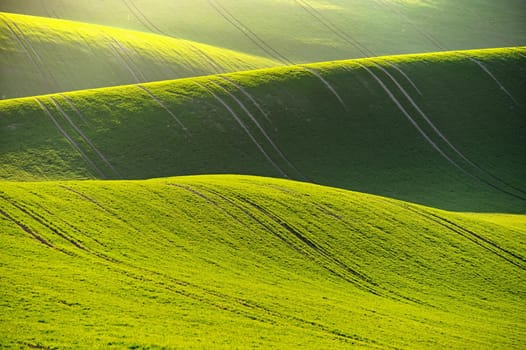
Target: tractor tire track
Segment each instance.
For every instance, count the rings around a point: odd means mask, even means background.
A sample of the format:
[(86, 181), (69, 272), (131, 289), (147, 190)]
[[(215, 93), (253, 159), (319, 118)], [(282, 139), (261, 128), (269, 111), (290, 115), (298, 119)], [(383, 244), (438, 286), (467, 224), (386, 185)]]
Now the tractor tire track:
[(156, 32), (161, 34), (167, 36), (163, 31), (147, 18), (144, 14), (135, 4), (132, 0), (122, 0), (122, 1), (129, 10), (139, 21), (145, 28), (153, 32)]
[(385, 0), (372, 0), (376, 3), (381, 7), (385, 8), (390, 12), (395, 12), (400, 17), (407, 23), (411, 25), (416, 31), (424, 37), (441, 51), (447, 51), (447, 49), (432, 35), (423, 30), (417, 25), (408, 17), (403, 13), (395, 6), (393, 6)]
[[(276, 214), (245, 197), (240, 195), (236, 195), (236, 198), (250, 207), (258, 211), (287, 232), (291, 234), (305, 246), (315, 253), (314, 256), (318, 255), (324, 260), (335, 265), (339, 268), (353, 276), (353, 280), (344, 274), (338, 272), (334, 269), (322, 263), (322, 267), (328, 270), (339, 277), (367, 291), (376, 295), (381, 295), (373, 288), (379, 286), (367, 276), (350, 267), (335, 257), (323, 248), (311, 240), (293, 226)], [(301, 251), (308, 256), (312, 255), (302, 250)]]
[[(406, 205), (406, 209), (418, 215), (422, 216), (435, 223), (459, 235), (480, 247), (501, 258), (513, 265), (522, 270), (526, 270), (526, 266), (524, 266), (526, 259), (500, 246), (488, 239), (479, 235), (474, 232), (436, 214), (430, 213), (426, 211), (412, 208)], [(519, 260), (520, 262), (515, 261), (511, 259)]]
[[(443, 44), (431, 34), (422, 29), (407, 16), (403, 13), (395, 6), (393, 6), (384, 0), (372, 0), (382, 6), (397, 13), (405, 22), (409, 24), (419, 33), (429, 41), (436, 47), (441, 51), (449, 51), (447, 47)], [(512, 101), (516, 106), (519, 106), (518, 102), (513, 96), (494, 75), (487, 67), (477, 60), (461, 52), (458, 54), (464, 57), (478, 65), (499, 87)]]
[(222, 86), (212, 81), (208, 81), (212, 84), (223, 91), (233, 99), (240, 107), (255, 125), (274, 150), (285, 163), (295, 172), (299, 175), (301, 179), (307, 179), (289, 160), (283, 153), (279, 147), (275, 143), (258, 121), (243, 103), (232, 93)]
[[(356, 335), (351, 335), (341, 331), (335, 330), (323, 324), (296, 316), (276, 311), (269, 307), (239, 297), (233, 296), (208, 288), (182, 280), (176, 278), (154, 270), (109, 257), (99, 253), (87, 251), (104, 261), (94, 263), (103, 264), (118, 273), (122, 275), (144, 283), (146, 282), (179, 295), (207, 304), (220, 310), (240, 315), (249, 319), (274, 324), (285, 321), (300, 325), (335, 336), (339, 339), (346, 342), (360, 342), (375, 346), (376, 342), (370, 339)], [(155, 279), (154, 276), (161, 278), (161, 280)]]
[[(368, 283), (369, 287), (375, 289), (376, 295), (380, 295), (386, 297), (388, 296), (393, 299), (399, 301), (406, 301), (422, 305), (432, 306), (431, 305), (416, 298), (401, 294), (400, 292), (387, 288), (375, 282), (364, 273), (358, 272), (359, 266), (355, 268), (351, 267), (329, 251), (317, 244), (319, 254), (325, 257), (331, 262), (345, 271), (359, 277), (367, 283)], [(350, 223), (334, 214), (331, 210), (314, 202), (313, 204), (315, 208), (338, 220), (347, 229), (351, 232), (360, 232), (360, 230), (355, 228)], [(286, 201), (274, 200), (274, 203), (279, 204), (289, 210), (294, 210)], [(378, 250), (385, 250), (385, 248), (381, 245), (375, 244)], [(308, 232), (310, 232), (308, 224), (303, 228)], [(363, 206), (363, 201), (358, 204)], [(400, 225), (404, 225), (401, 221)], [(297, 228), (296, 231), (301, 232)], [(279, 215), (275, 214), (273, 215), (277, 216)]]
[(230, 217), (239, 223), (243, 226), (245, 226), (245, 224), (237, 217), (227, 210), (222, 207), (218, 203), (202, 193), (188, 186), (172, 183), (168, 183), (167, 185), (178, 188), (191, 193), (201, 198), (208, 203), (219, 209), (228, 216)]
[(248, 128), (228, 104), (210, 89), (204, 85), (198, 82), (194, 83), (206, 91), (218, 102), (225, 108), (236, 121), (244, 131), (253, 143), (272, 166), (279, 172), (281, 176), (288, 178), (288, 176), (270, 157), (258, 141), (257, 141)]
[(247, 90), (233, 80), (227, 77), (222, 75), (218, 75), (218, 77), (222, 79), (236, 87), (240, 92), (248, 98), (259, 111), (271, 125), (273, 124), (270, 118), (269, 117), (269, 113), (265, 112), (261, 106), (255, 99), (251, 94), (249, 94)]
[(87, 250), (81, 244), (72, 238), (65, 234), (64, 234), (54, 227), (43, 218), (37, 214), (31, 211), (20, 204), (16, 203), (15, 201), (10, 199), (4, 194), (0, 194), (0, 197), (17, 209), (32, 219), (36, 222), (45, 227), (57, 235), (77, 248), (83, 250)]
[[(228, 203), (239, 210), (243, 213), (253, 221), (266, 230), (272, 236), (276, 237), (292, 249), (301, 255), (305, 255), (305, 253), (288, 240), (285, 237), (275, 230), (275, 228), (261, 220), (246, 208), (233, 200), (218, 192), (209, 188), (200, 188), (200, 191), (205, 191), (219, 198), (225, 202)], [(212, 201), (208, 197), (197, 191), (193, 193), (196, 194), (208, 201)]]
[[(166, 37), (171, 37), (152, 22), (148, 18), (136, 5), (132, 0), (122, 0), (131, 12), (139, 21), (144, 27), (153, 33), (157, 33)], [(186, 40), (186, 42), (192, 51), (202, 58), (208, 64), (212, 71), (218, 74), (222, 73), (225, 69), (219, 64), (208, 54), (206, 52), (190, 42), (191, 41)], [(191, 68), (193, 66), (188, 62), (187, 66)], [(167, 67), (173, 72), (169, 64)], [(177, 74), (173, 76), (178, 76)]]
[[(226, 294), (172, 277), (162, 273), (138, 266), (106, 256), (100, 253), (88, 251), (88, 252), (105, 261), (106, 266), (111, 267), (113, 271), (141, 282), (149, 282), (159, 287), (188, 298), (208, 304), (221, 310), (236, 314), (240, 314), (250, 319), (276, 324), (277, 320), (285, 320), (291, 322), (298, 323), (313, 329), (331, 334), (346, 341), (357, 341), (374, 344), (375, 342), (366, 338), (355, 335), (350, 335), (340, 331), (336, 331), (320, 323), (292, 315), (281, 313), (270, 308), (248, 300)], [(146, 275), (152, 275), (162, 278), (162, 282), (156, 280)], [(5, 214), (1, 209), (0, 214)], [(134, 271), (143, 272), (138, 273)], [(51, 244), (50, 247), (54, 248)]]
[[(521, 263), (526, 264), (526, 259), (521, 256), (510, 251), (500, 246), (494, 242), (489, 239), (482, 236), (452, 221), (440, 216), (436, 214), (430, 214), (434, 217), (466, 233), (472, 236), (478, 240), (483, 242), (497, 250), (502, 254), (506, 254), (520, 261)], [(526, 270), (526, 267), (520, 266), (524, 270)], [(508, 260), (504, 256), (500, 256), (502, 257)]]
[(57, 186), (61, 188), (71, 192), (79, 196), (89, 202), (90, 202), (101, 209), (105, 212), (113, 216), (118, 218), (118, 217), (105, 207), (97, 201), (94, 199), (83, 193), (65, 185), (59, 185)]
[(37, 60), (40, 68), (44, 75), (47, 75), (50, 80), (53, 84), (56, 90), (60, 90), (60, 86), (51, 72), (44, 63), (40, 55), (34, 48), (30, 41), (26, 37), (23, 31), (21, 30), (16, 22), (12, 21), (12, 24), (19, 34), (19, 38), (20, 38), (22, 42), (25, 42), (26, 46)]
[(242, 33), (246, 37), (253, 43), (263, 50), (268, 55), (281, 62), (289, 65), (293, 65), (294, 63), (276, 50), (246, 26), (240, 21), (230, 12), (223, 6), (215, 0), (208, 0), (209, 5), (222, 17)]
[(466, 170), (462, 167), (444, 152), (429, 136), (421, 127), (411, 116), (394, 95), (378, 76), (367, 67), (360, 63), (356, 63), (361, 67), (367, 71), (380, 85), (390, 98), (404, 115), (408, 120), (434, 149), (446, 160), (452, 165), (466, 175), (477, 180), (482, 182), (496, 190), (522, 200), (526, 201), (526, 198), (501, 188), (486, 180), (477, 175), (471, 173)]
[(25, 232), (29, 234), (35, 239), (41, 243), (51, 248), (55, 248), (52, 244), (45, 239), (34, 232), (25, 225), (18, 221), (7, 213), (0, 209), (0, 214), (1, 214)]
[(83, 199), (93, 204), (99, 208), (106, 213), (115, 218), (137, 233), (140, 233), (140, 230), (132, 224), (124, 219), (116, 213), (109, 208), (105, 206), (98, 201), (82, 192), (71, 187), (64, 185), (60, 185), (58, 186), (77, 195)]
[[(58, 16), (55, 10), (55, 8), (49, 8), (46, 3), (46, 0), (40, 0), (39, 3), (40, 3), (40, 7), (43, 9), (46, 14), (47, 17), (52, 18), (54, 18), (53, 17), (58, 19), (62, 18)], [(58, 4), (57, 4), (56, 6), (62, 6)]]
[[(152, 22), (148, 18), (136, 5), (132, 0), (122, 0), (123, 2), (132, 14), (145, 28), (153, 33), (157, 33), (166, 37), (172, 37), (167, 34)], [(224, 71), (224, 68), (217, 63), (214, 59), (205, 52), (196, 46), (187, 41), (192, 50), (200, 56), (209, 64), (213, 71), (218, 74)], [(188, 66), (191, 67), (191, 65)]]
[[(7, 27), (14, 38), (15, 38), (19, 45), (29, 58), (36, 69), (44, 79), (47, 82), (51, 82), (50, 87), (52, 89), (58, 90), (58, 84), (52, 75), (49, 73), (38, 54), (34, 49), (29, 42), (24, 39), (24, 35), (16, 23), (4, 15), (0, 13), (0, 17)], [(18, 33), (12, 28), (15, 27)], [(13, 26), (12, 27), (9, 23), (10, 21)]]
[[(351, 36), (341, 29), (335, 24), (330, 20), (325, 17), (322, 13), (312, 6), (306, 1), (299, 0), (294, 1), (323, 26), (345, 42), (353, 47), (357, 48), (360, 53), (365, 57), (369, 57), (378, 56), (373, 51), (369, 49)], [(386, 61), (386, 63), (401, 73), (411, 86), (416, 90), (418, 94), (422, 95), (420, 90), (409, 76), (399, 67), (396, 64)]]
[(187, 41), (187, 42), (191, 49), (193, 51), (203, 58), (204, 61), (208, 63), (210, 67), (215, 74), (219, 74), (225, 71), (225, 68), (219, 64), (219, 63), (203, 50), (197, 46)]
[[(64, 228), (64, 230), (66, 230), (70, 229), (81, 235), (85, 235), (83, 231), (69, 222), (63, 219), (59, 218), (57, 218), (57, 222), (60, 220), (63, 224), (67, 226), (69, 228)], [(56, 217), (55, 213), (52, 212), (47, 208), (37, 203), (35, 203), (35, 208), (37, 208), (42, 211), (45, 215), (40, 215), (38, 216), (42, 218), (49, 217)], [(101, 242), (93, 236), (87, 236), (88, 237), (95, 242), (101, 246), (107, 249), (107, 245)], [(65, 251), (63, 251), (69, 254), (71, 253)], [(60, 185), (57, 187), (61, 187)]]
[(403, 88), (392, 74), (387, 70), (380, 65), (378, 63), (376, 67), (386, 74), (402, 93), (420, 115), (438, 136), (463, 160), (471, 166), (496, 181), (503, 185), (514, 190), (523, 194), (526, 194), (526, 192), (508, 183), (475, 163), (464, 154), (446, 137), (423, 111), (413, 99), (407, 91)]
[(104, 36), (103, 35), (102, 40), (107, 42), (110, 48), (114, 53), (116, 57), (120, 60), (121, 64), (127, 69), (132, 76), (136, 83), (141, 83), (141, 81), (134, 70), (132, 68), (125, 59), (121, 52), (120, 52), (118, 48), (113, 42), (114, 39), (110, 37)]
[(342, 107), (343, 107), (345, 111), (349, 111), (349, 110), (347, 106), (343, 100), (334, 88), (319, 72), (313, 69), (306, 67), (302, 66), (300, 67), (309, 72), (321, 81), (330, 91), (337, 99)]
[(374, 55), (371, 51), (359, 42), (348, 35), (337, 27), (333, 22), (329, 20), (319, 11), (310, 5), (307, 1), (299, 0), (294, 0), (295, 4), (296, 3), (316, 20), (334, 34), (348, 44), (352, 46), (357, 48), (364, 57), (369, 57)]
[(34, 66), (40, 73), (44, 78), (46, 78), (45, 74), (41, 71), (41, 68), (37, 63), (31, 54), (29, 50), (22, 41), (18, 34), (15, 32), (4, 15), (0, 13), (0, 18), (4, 23), (10, 32), (12, 37), (15, 38), (15, 39), (20, 47), (26, 54), (31, 61)]
[(257, 209), (264, 217), (268, 218), (270, 222), (279, 227), (292, 234), (301, 242), (314, 249), (315, 244), (301, 235), (297, 231), (293, 230), (282, 220), (272, 215), (262, 207), (242, 197), (236, 196), (238, 200), (245, 204), (244, 206), (220, 193), (209, 188), (200, 188), (200, 195), (209, 198), (201, 194), (203, 190), (218, 197), (238, 209), (259, 225), (265, 229), (268, 233), (282, 241), (288, 247), (317, 264), (334, 275), (348, 282), (365, 291), (379, 295), (376, 291), (372, 290), (359, 281), (351, 279), (343, 274), (320, 262), (316, 257), (316, 255), (324, 257), (320, 254), (309, 254), (307, 250), (302, 249), (283, 235), (273, 226), (261, 220), (252, 213), (248, 208)]
[(518, 102), (513, 96), (503, 85), (487, 67), (481, 62), (471, 57), (465, 56), (472, 62), (473, 62), (481, 68), (499, 87), (513, 102), (516, 106), (520, 106)]
[(392, 101), (404, 115), (408, 120), (417, 130), (432, 147), (445, 159), (456, 168), (468, 175), (471, 176), (471, 174), (467, 172), (452, 160), (448, 155), (443, 152), (440, 148), (425, 132), (419, 125), (411, 116), (394, 95), (390, 90), (377, 75), (364, 65), (358, 62), (358, 65), (369, 73), (378, 83), (387, 94)]
[(146, 93), (160, 106), (172, 117), (183, 130), (187, 135), (190, 135), (187, 128), (167, 106), (157, 97), (148, 89), (145, 86), (138, 84), (135, 86), (140, 89)]
[[(61, 229), (60, 229), (44, 217), (33, 210), (31, 210), (21, 204), (17, 203), (9, 198), (4, 194), (0, 193), (0, 197), (26, 215), (38, 223), (76, 248), (88, 255), (110, 262), (117, 262), (117, 260), (104, 254), (88, 248), (78, 240), (72, 237)], [(78, 252), (72, 251), (59, 247), (53, 247), (56, 249), (70, 256), (79, 256)], [(84, 233), (78, 230), (68, 223), (69, 222), (63, 221), (69, 226), (76, 230), (78, 232), (84, 235)], [(47, 212), (50, 217), (54, 215), (54, 214), (44, 208), (42, 209)], [(96, 240), (95, 241), (102, 246), (105, 246)]]
[(51, 120), (57, 129), (69, 143), (81, 156), (91, 168), (95, 170), (103, 179), (105, 176), (103, 173), (94, 163), (82, 150), (80, 147), (60, 125), (56, 119), (55, 119), (50, 111), (38, 98), (34, 98), (38, 105)]
[(136, 83), (146, 82), (146, 79), (142, 73), (138, 68), (136, 70), (131, 66), (135, 66), (134, 62), (129, 56), (121, 44), (117, 40), (110, 36), (105, 39), (109, 44), (110, 48), (111, 48), (122, 63), (130, 73), (136, 81)]
[(69, 116), (63, 109), (56, 99), (54, 97), (50, 97), (50, 99), (58, 110), (73, 128), (81, 137), (91, 148), (96, 154), (104, 163), (109, 168), (113, 171), (114, 174), (120, 177), (119, 173), (103, 154), (84, 133), (73, 121)]
[(424, 96), (420, 89), (418, 87), (410, 77), (397, 65), (386, 60), (383, 61), (401, 74), (404, 78), (413, 88), (420, 96)]
[(91, 126), (89, 121), (85, 118), (84, 114), (78, 109), (70, 98), (63, 94), (58, 94), (58, 96), (61, 96), (67, 103), (70, 107), (70, 108), (74, 110), (77, 115), (82, 121), (84, 123), (89, 126)]
[[(346, 341), (358, 341), (370, 344), (376, 344), (374, 340), (354, 335), (350, 335), (343, 332), (334, 330), (320, 323), (304, 319), (299, 317), (278, 312), (257, 303), (237, 297), (228, 295), (220, 292), (169, 276), (163, 273), (139, 266), (123, 261), (109, 257), (97, 252), (90, 252), (97, 257), (109, 262), (115, 271), (143, 282), (148, 281), (178, 294), (207, 304), (228, 312), (239, 314), (240, 313), (246, 317), (265, 322), (269, 322), (276, 323), (275, 319), (295, 322), (333, 335)], [(170, 183), (169, 186), (174, 186), (190, 192), (206, 201), (208, 203), (219, 206), (217, 202), (201, 192), (187, 186)], [(146, 277), (144, 274), (138, 275), (137, 273), (124, 269), (125, 267), (151, 275), (157, 276), (179, 288), (175, 288), (164, 283), (159, 283), (151, 278)], [(101, 204), (89, 197), (73, 189), (62, 186), (60, 186), (80, 195), (86, 199), (107, 211)], [(221, 198), (224, 198), (244, 212), (248, 211), (229, 199), (220, 195)], [(242, 221), (236, 219), (241, 225), (246, 226)], [(221, 302), (229, 302), (231, 305), (222, 304)], [(254, 315), (255, 311), (263, 314)], [(195, 292), (201, 292), (201, 295)]]
[(113, 43), (117, 46), (118, 50), (123, 54), (130, 64), (130, 66), (131, 66), (135, 67), (134, 71), (138, 74), (140, 79), (141, 79), (141, 82), (146, 82), (147, 80), (146, 76), (144, 75), (142, 71), (132, 58), (127, 48), (126, 48), (117, 40), (113, 37), (111, 39)]

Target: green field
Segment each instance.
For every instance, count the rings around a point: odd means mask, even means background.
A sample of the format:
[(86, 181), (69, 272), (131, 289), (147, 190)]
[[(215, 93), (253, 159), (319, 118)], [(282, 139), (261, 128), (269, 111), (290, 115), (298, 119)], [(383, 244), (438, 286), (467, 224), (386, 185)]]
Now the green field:
[(82, 89), (197, 76), (275, 66), (280, 64), (272, 60), (195, 42), (158, 35), (83, 23), (39, 17), (0, 13), (0, 95), (2, 99)]
[(525, 326), (523, 293), (525, 287), (524, 228), (487, 222), (478, 215), (455, 214), (375, 196), (285, 180), (240, 176), (199, 176), (140, 181), (108, 181), (28, 183), (2, 183), (0, 206), (2, 231), (0, 266), (3, 288), (0, 306), (1, 342), (6, 347), (97, 349), (126, 348), (291, 348), (453, 348), (522, 349)]
[(0, 349), (483, 349), (522, 350), (526, 343), (526, 24), (526, 1), (515, 0), (0, 0)]
[[(519, 0), (438, 0), (428, 1), (410, 0), (332, 0), (324, 1), (302, 0), (281, 1), (273, 0), (176, 0), (105, 0), (97, 3), (67, 0), (30, 0), (20, 1), (2, 0), (0, 10), (43, 17), (22, 17), (4, 13), (0, 25), (0, 99), (49, 93), (236, 71), (298, 63), (306, 63), (385, 55), (526, 45), (526, 2)], [(97, 26), (93, 24), (130, 29), (134, 31)], [(135, 31), (151, 33), (156, 36), (140, 34)]]
[(0, 178), (32, 180), (86, 178), (123, 178), (132, 179), (210, 173), (238, 173), (290, 178), (383, 195), (448, 209), (464, 211), (490, 211), (523, 213), (525, 209), (526, 165), (525, 104), (516, 102), (526, 95), (526, 48), (503, 49), (402, 56), (334, 62), (171, 81), (12, 100), (0, 101), (0, 128), (5, 140), (0, 149)]
[(369, 56), (427, 52), (441, 50), (471, 49), (526, 45), (526, 3), (521, 0), (383, 0), (228, 0), (107, 0), (94, 3), (70, 0), (1, 0), (0, 11), (13, 12), (75, 20), (151, 32), (195, 41), (252, 54), (300, 63), (355, 58)]

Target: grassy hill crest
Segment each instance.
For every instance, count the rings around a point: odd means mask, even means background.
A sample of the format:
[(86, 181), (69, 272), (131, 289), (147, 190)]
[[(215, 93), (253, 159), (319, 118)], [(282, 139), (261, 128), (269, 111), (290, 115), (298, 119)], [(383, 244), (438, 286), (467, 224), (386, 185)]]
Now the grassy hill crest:
[(176, 1), (158, 0), (108, 0), (95, 4), (75, 1), (47, 0), (43, 2), (36, 0), (5, 0), (0, 3), (0, 10), (4, 11), (75, 20), (143, 31), (196, 41), (285, 62), (301, 63), (397, 54), (526, 45), (526, 29), (523, 24), (526, 20), (526, 4), (520, 0), (463, 0), (404, 1), (382, 0), (355, 0), (351, 1), (331, 0), (296, 0), (292, 1), (260, 0), (243, 1), (233, 0), (180, 0)]
[(0, 265), (7, 303), (0, 303), (0, 319), (4, 327), (0, 340), (5, 347), (118, 348), (209, 347), (284, 347), (333, 348), (337, 347), (380, 348), (430, 347), (443, 348), (520, 348), (524, 337), (523, 299), (525, 259), (523, 242), (526, 231), (511, 225), (487, 222), (492, 217), (450, 213), (381, 197), (286, 180), (241, 176), (215, 176), (167, 178), (143, 181), (73, 181), (0, 184), (0, 221), (3, 231)]
[(0, 81), (0, 97), (4, 99), (8, 98), (37, 95), (56, 92), (129, 84), (238, 71), (280, 65), (276, 61), (199, 43), (150, 33), (146, 33), (72, 21), (4, 13), (0, 13), (0, 73), (3, 77)]

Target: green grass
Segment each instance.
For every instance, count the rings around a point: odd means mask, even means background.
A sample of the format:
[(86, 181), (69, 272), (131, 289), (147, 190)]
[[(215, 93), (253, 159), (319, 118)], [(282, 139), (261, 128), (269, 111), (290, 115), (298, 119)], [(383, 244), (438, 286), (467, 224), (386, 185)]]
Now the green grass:
[[(435, 0), (431, 1), (417, 0), (408, 1), (400, 0), (303, 0), (299, 1), (265, 0), (240, 1), (236, 0), (207, 1), (203, 0), (180, 0), (176, 1), (158, 0), (106, 0), (98, 5), (90, 2), (51, 0), (43, 2), (39, 0), (3, 0), (0, 4), (0, 10), (83, 21), (164, 34), (253, 54), (258, 56), (275, 57), (277, 53), (294, 62), (308, 62), (355, 58), (364, 56), (356, 44), (364, 46), (375, 55), (427, 52), (447, 49), (451, 50), (526, 45), (526, 3), (521, 0)], [(229, 22), (235, 22), (239, 29)]]
[[(526, 342), (526, 319), (524, 315), (526, 207), (526, 46), (526, 6), (521, 0), (423, 0), (282, 0), (188, 0), (22, 1), (2, 0), (0, 10), (25, 14), (0, 13), (0, 188), (0, 347), (8, 349), (220, 349), (226, 348), (521, 349)], [(392, 56), (336, 61), (356, 57), (504, 46), (508, 48)], [(286, 64), (317, 61), (322, 63), (282, 66)]]
[[(0, 128), (2, 135), (0, 146), (0, 179), (27, 180), (98, 178), (142, 179), (156, 177), (213, 173), (237, 173), (298, 179), (397, 198), (452, 210), (522, 213), (526, 210), (524, 195), (526, 172), (524, 158), (526, 142), (525, 108), (526, 84), (525, 48), (500, 49), (386, 57), (277, 68), (225, 75), (230, 81), (214, 76), (144, 84), (148, 92), (134, 85), (37, 97), (51, 115), (46, 114), (34, 98), (0, 101)], [(431, 141), (426, 140), (400, 109), (405, 110)], [(420, 109), (447, 140), (447, 143), (425, 120), (416, 107)], [(414, 101), (414, 106), (387, 74), (388, 72)], [(401, 106), (396, 105), (375, 77), (381, 81)], [(407, 75), (417, 87), (412, 86), (397, 68)], [(443, 155), (432, 146), (432, 141)]]
[(2, 230), (0, 265), (2, 284), (0, 303), (0, 342), (4, 348), (38, 347), (67, 349), (160, 348), (361, 348), (434, 348), (521, 349), (525, 340), (524, 296), (525, 278), (524, 227), (491, 223), (466, 214), (456, 214), (380, 197), (285, 180), (242, 176), (198, 176), (139, 181), (76, 181), (25, 183), (1, 182), (0, 223)]
[(39, 17), (0, 13), (0, 73), (3, 77), (0, 81), (0, 95), (1, 99), (90, 88), (204, 75), (275, 66), (280, 64), (272, 60), (186, 40), (128, 30), (77, 22)]

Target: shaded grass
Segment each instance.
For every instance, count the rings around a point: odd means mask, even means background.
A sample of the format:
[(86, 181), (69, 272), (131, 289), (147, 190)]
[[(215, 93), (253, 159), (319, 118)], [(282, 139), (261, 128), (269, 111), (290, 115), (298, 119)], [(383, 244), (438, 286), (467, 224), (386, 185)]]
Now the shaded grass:
[[(526, 75), (524, 68), (524, 48), (501, 49), (384, 57), (372, 59), (343, 61), (280, 68), (156, 83), (76, 92), (38, 98), (78, 147), (69, 143), (34, 98), (0, 101), (2, 139), (0, 157), (3, 165), (0, 174), (3, 179), (21, 180), (62, 179), (100, 177), (97, 170), (75, 149), (79, 147), (106, 178), (138, 178), (207, 173), (238, 173), (288, 177), (393, 197), (455, 210), (523, 213), (526, 170), (523, 160), (526, 142), (524, 130)], [(418, 131), (375, 78), (387, 88), (423, 132)], [(387, 73), (400, 85), (415, 104), (411, 103)], [(391, 65), (403, 68), (412, 83)], [(498, 83), (476, 63), (482, 64), (497, 79)], [(415, 106), (433, 123), (433, 127), (426, 122)], [(74, 126), (65, 118), (60, 109), (66, 113)], [(90, 143), (106, 158), (106, 163)]]

